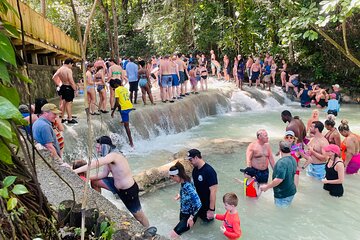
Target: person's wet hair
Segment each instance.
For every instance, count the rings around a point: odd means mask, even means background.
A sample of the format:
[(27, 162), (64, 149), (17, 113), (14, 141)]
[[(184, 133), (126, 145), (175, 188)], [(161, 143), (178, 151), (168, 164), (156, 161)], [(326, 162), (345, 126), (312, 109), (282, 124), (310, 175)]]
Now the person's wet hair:
[(324, 124), (322, 122), (318, 121), (314, 121), (311, 123), (315, 125), (313, 126), (318, 129), (321, 134), (324, 128)]
[(292, 114), (289, 112), (291, 111), (285, 110), (281, 113), (282, 116), (287, 117), (292, 117)]
[(103, 69), (103, 66), (97, 66), (96, 68), (96, 72), (97, 72), (102, 69)]
[(145, 66), (145, 62), (146, 61), (142, 60), (138, 62), (141, 67), (144, 68)]
[(38, 98), (36, 99), (35, 100), (35, 109), (34, 114), (40, 114), (42, 113), (41, 109), (44, 105), (48, 103), (48, 101), (44, 98)]
[(176, 162), (174, 166), (170, 167), (169, 171), (173, 171), (178, 170), (179, 173), (177, 175), (186, 182), (191, 182), (191, 178), (187, 175), (184, 167), (180, 162)]
[(75, 162), (74, 160), (73, 167), (74, 170), (81, 167), (88, 164), (87, 163), (87, 162), (83, 160), (76, 160)]
[(118, 63), (114, 60), (116, 59), (111, 58), (110, 60), (109, 58), (109, 62), (114, 62), (116, 64)]
[(335, 126), (335, 121), (332, 119), (328, 119), (325, 121), (325, 125), (333, 127)]
[(342, 119), (344, 120), (341, 120), (341, 124), (339, 125), (338, 129), (340, 132), (343, 131), (350, 131), (349, 124), (348, 126), (348, 121), (346, 119)]
[(64, 64), (74, 64), (74, 60), (70, 58), (67, 58), (64, 62)]

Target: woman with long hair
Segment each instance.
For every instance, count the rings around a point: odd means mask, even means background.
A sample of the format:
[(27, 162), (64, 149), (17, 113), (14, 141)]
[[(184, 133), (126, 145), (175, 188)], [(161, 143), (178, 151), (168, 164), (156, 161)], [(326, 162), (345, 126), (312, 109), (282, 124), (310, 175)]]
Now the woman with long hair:
[(106, 99), (105, 80), (105, 75), (104, 71), (105, 71), (102, 66), (98, 66), (96, 69), (95, 77), (95, 81), (97, 86), (97, 90), (99, 94), (99, 102), (98, 107), (99, 105), (99, 111), (103, 113), (108, 113), (108, 111), (106, 111)]
[(86, 88), (87, 94), (87, 99), (91, 115), (99, 115), (99, 113), (95, 112), (96, 100), (95, 83), (92, 74), (93, 64), (91, 63), (90, 62), (87, 66), (86, 76), (87, 90)]
[(181, 183), (180, 193), (175, 198), (175, 200), (180, 200), (180, 221), (170, 233), (170, 237), (173, 239), (179, 238), (181, 234), (187, 231), (193, 226), (196, 221), (197, 216), (196, 215), (201, 207), (201, 202), (199, 197), (196, 191), (194, 186), (191, 181), (191, 178), (187, 175), (183, 165), (179, 162), (178, 162), (169, 169), (169, 175), (171, 179), (177, 183)]
[(146, 104), (146, 93), (149, 97), (150, 101), (152, 104), (153, 105), (155, 105), (151, 91), (151, 85), (149, 73), (147, 69), (145, 67), (145, 62), (144, 60), (140, 60), (139, 63), (140, 68), (138, 72), (139, 85), (141, 89), (142, 95), (142, 99), (145, 106)]
[(281, 71), (281, 75), (280, 73), (282, 87), (285, 87), (287, 82), (287, 64), (285, 59), (282, 59), (282, 68), (280, 69)]
[(331, 196), (341, 197), (343, 195), (344, 191), (342, 183), (343, 183), (344, 179), (344, 164), (340, 157), (340, 150), (339, 146), (332, 144), (329, 145), (323, 148), (324, 153), (328, 157), (328, 161), (325, 167), (326, 174), (324, 179), (322, 181), (324, 184), (323, 189), (327, 190)]

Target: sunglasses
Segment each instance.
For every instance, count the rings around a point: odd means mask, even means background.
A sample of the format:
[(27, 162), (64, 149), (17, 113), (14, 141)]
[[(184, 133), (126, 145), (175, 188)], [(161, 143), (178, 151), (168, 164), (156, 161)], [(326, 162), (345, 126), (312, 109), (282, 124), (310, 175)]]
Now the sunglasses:
[(294, 139), (296, 137), (292, 136), (285, 136), (285, 139)]

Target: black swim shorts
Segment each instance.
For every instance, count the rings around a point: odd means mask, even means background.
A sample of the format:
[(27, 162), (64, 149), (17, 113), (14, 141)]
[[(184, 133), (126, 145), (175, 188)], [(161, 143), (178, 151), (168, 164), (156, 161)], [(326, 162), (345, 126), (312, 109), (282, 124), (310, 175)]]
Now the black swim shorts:
[(267, 169), (263, 170), (259, 170), (255, 168), (251, 167), (256, 171), (256, 173), (255, 177), (258, 183), (260, 184), (264, 183), (268, 183), (269, 174), (269, 170)]
[(120, 189), (121, 190), (117, 190), (117, 193), (120, 198), (129, 211), (134, 214), (141, 210), (141, 206), (139, 198), (139, 188), (136, 182), (135, 182), (133, 186), (128, 189), (124, 190)]
[(71, 86), (69, 85), (62, 85), (60, 88), (59, 94), (61, 94), (62, 99), (66, 101), (67, 102), (72, 102), (75, 96), (75, 92)]
[(135, 82), (129, 82), (130, 87), (129, 88), (130, 93), (132, 91), (138, 91), (138, 81), (133, 81)]

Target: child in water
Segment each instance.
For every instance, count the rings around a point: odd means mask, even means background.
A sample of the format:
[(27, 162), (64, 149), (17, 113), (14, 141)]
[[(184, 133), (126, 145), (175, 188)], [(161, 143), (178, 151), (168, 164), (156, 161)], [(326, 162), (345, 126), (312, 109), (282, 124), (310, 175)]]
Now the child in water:
[(226, 193), (223, 197), (223, 201), (226, 212), (225, 214), (215, 214), (215, 219), (223, 221), (223, 225), (219, 228), (227, 238), (233, 240), (240, 239), (242, 233), (240, 225), (240, 220), (237, 209), (236, 208), (238, 204), (238, 199), (236, 194), (234, 193)]
[(244, 185), (244, 190), (245, 196), (255, 198), (260, 196), (261, 192), (259, 188), (259, 184), (256, 179), (256, 173), (255, 169), (251, 168), (252, 167), (248, 167), (244, 169), (240, 169), (240, 171), (244, 173), (244, 179), (243, 181), (237, 178), (235, 178), (236, 181)]

